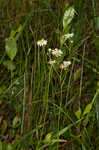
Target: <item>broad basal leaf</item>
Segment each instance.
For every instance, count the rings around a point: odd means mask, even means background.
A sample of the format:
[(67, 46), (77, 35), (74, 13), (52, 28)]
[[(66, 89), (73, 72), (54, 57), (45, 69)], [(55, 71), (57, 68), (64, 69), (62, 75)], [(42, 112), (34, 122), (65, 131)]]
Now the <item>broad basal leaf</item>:
[(6, 40), (5, 46), (6, 52), (6, 53), (9, 57), (12, 61), (15, 57), (17, 52), (17, 47), (16, 40), (13, 38), (9, 38), (7, 39)]
[(5, 61), (4, 60), (3, 64), (7, 69), (11, 71), (15, 70), (16, 67), (15, 66), (13, 62), (9, 60)]

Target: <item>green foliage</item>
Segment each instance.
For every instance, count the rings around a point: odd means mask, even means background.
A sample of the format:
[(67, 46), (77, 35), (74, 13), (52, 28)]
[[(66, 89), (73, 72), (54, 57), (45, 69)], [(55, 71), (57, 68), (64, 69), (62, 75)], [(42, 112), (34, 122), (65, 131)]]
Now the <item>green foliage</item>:
[(71, 22), (74, 16), (75, 11), (73, 7), (70, 7), (66, 9), (63, 17), (63, 26), (64, 32), (68, 26)]
[(45, 137), (44, 142), (47, 143), (51, 141), (52, 133), (48, 133)]
[(12, 127), (15, 128), (17, 127), (19, 120), (18, 116), (15, 116), (13, 120)]
[(65, 35), (69, 32), (70, 28), (70, 24), (72, 20), (74, 17), (74, 13), (75, 11), (73, 7), (69, 7), (68, 9), (67, 7), (64, 13), (63, 20), (63, 30), (62, 35), (60, 39), (61, 48), (63, 46), (67, 39), (66, 39)]
[(14, 38), (15, 37), (17, 33), (21, 32), (22, 28), (22, 25), (21, 25), (17, 28), (19, 29), (13, 30), (11, 30), (10, 37), (10, 38)]
[(84, 110), (83, 115), (83, 116), (87, 114), (91, 111), (92, 107), (92, 103), (91, 103), (87, 105)]
[(77, 81), (79, 78), (80, 80), (82, 68), (79, 68), (79, 70), (78, 68), (74, 74), (74, 81)]
[(9, 60), (5, 61), (4, 60), (3, 64), (7, 69), (11, 71), (15, 70), (15, 66), (14, 62), (13, 62)]
[(16, 38), (18, 34), (19, 36), (20, 31), (21, 33), (22, 28), (21, 24), (18, 28), (19, 29), (13, 30), (12, 29), (9, 37), (9, 38), (6, 39), (5, 43), (5, 47), (6, 53), (11, 60), (13, 60), (14, 59), (16, 55), (18, 50), (17, 47), (17, 42)]
[(4, 143), (0, 141), (0, 150), (13, 150), (12, 144), (8, 143)]
[(7, 148), (6, 150), (13, 150), (12, 146), (13, 145), (9, 144), (8, 143)]
[[(23, 0), (15, 0), (13, 1), (2, 1), (2, 6), (0, 6), (2, 22), (0, 22), (1, 27), (0, 32), (0, 38), (1, 42), (0, 47), (1, 48), (0, 55), (0, 129), (0, 150), (26, 150), (30, 149), (41, 150), (60, 150), (58, 149), (75, 150), (95, 150), (95, 144), (98, 144), (98, 130), (99, 126), (98, 109), (99, 90), (97, 86), (98, 81), (99, 69), (98, 65), (99, 59), (98, 51), (99, 47), (98, 36), (98, 32), (96, 33), (94, 29), (94, 23), (93, 19), (95, 15), (95, 5), (86, 0), (83, 4), (83, 0), (77, 1), (78, 0), (68, 2), (64, 0), (59, 1), (57, 0), (43, 0), (36, 1), (32, 0), (28, 1)], [(51, 52), (48, 52), (49, 47), (53, 50), (57, 48), (62, 50), (63, 54), (59, 57), (53, 56)], [(37, 41), (43, 38), (48, 41), (46, 46), (42, 47), (37, 45)], [(71, 61), (70, 65), (64, 70), (63, 61)], [(50, 59), (56, 64), (49, 64)], [(97, 19), (97, 29), (99, 23)], [(94, 116), (97, 112), (97, 117)], [(8, 55), (9, 59), (6, 59)], [(67, 34), (69, 34), (69, 39)]]
[(79, 107), (78, 111), (75, 112), (75, 114), (78, 120), (79, 119), (81, 118), (82, 111), (80, 107)]
[(6, 38), (5, 49), (6, 49), (6, 53), (11, 60), (13, 60), (15, 57), (17, 53), (17, 44), (15, 38), (11, 38), (11, 37), (7, 39)]

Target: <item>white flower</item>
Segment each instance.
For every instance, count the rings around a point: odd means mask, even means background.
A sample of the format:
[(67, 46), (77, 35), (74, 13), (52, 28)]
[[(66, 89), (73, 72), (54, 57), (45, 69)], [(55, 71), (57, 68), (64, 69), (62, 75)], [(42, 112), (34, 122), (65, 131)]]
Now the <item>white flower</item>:
[(48, 64), (49, 63), (51, 65), (55, 64), (57, 62), (54, 60), (49, 60)]
[(55, 50), (52, 50), (52, 55), (55, 55), (57, 57), (62, 55), (64, 53), (59, 49), (55, 48)]
[(50, 47), (48, 50), (49, 54), (52, 50)]
[(38, 41), (37, 40), (37, 45), (41, 47), (45, 45), (47, 45), (47, 40), (42, 39)]
[(70, 65), (71, 65), (71, 61), (63, 61), (64, 66), (67, 67)]
[(74, 33), (68, 34), (70, 33), (64, 35), (66, 40), (73, 37), (74, 35)]
[(73, 43), (73, 40), (69, 41), (72, 43)]
[(71, 66), (71, 61), (62, 61), (64, 62), (60, 65), (60, 69), (63, 69), (61, 70), (66, 69), (70, 64)]

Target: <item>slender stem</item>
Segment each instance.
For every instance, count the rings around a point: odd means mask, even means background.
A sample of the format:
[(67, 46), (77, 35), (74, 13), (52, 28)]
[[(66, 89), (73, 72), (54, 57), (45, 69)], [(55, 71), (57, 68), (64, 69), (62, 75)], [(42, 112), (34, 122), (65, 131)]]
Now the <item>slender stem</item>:
[(73, 70), (75, 62), (75, 60), (73, 60), (72, 67), (69, 78), (67, 89), (66, 101), (65, 108), (67, 105), (67, 101), (68, 99), (70, 86), (72, 74), (73, 74)]
[[(60, 97), (60, 106), (59, 106), (61, 109), (62, 103), (62, 85), (63, 87), (62, 80), (62, 72), (61, 70), (60, 79), (60, 92), (61, 90)], [(61, 115), (61, 111), (59, 108), (58, 121), (58, 132), (60, 129), (60, 121)], [(57, 142), (57, 150), (58, 150), (58, 149), (59, 145), (58, 147), (59, 144)], [(58, 137), (57, 137), (58, 139), (60, 138)]]
[(25, 112), (25, 105), (26, 93), (26, 76), (24, 72), (24, 93), (23, 102), (23, 106), (22, 119), (21, 130), (21, 134), (23, 134), (24, 128), (24, 124)]
[[(46, 100), (45, 103), (47, 105), (44, 105), (45, 112), (44, 117), (44, 125), (45, 123), (47, 114), (48, 106), (48, 98), (49, 92), (49, 88), (51, 77), (52, 65), (49, 71), (49, 76), (48, 83), (46, 88), (44, 100)], [(36, 150), (39, 150), (39, 146), (43, 135), (44, 130), (44, 126), (41, 131), (41, 134), (40, 139), (37, 145)]]

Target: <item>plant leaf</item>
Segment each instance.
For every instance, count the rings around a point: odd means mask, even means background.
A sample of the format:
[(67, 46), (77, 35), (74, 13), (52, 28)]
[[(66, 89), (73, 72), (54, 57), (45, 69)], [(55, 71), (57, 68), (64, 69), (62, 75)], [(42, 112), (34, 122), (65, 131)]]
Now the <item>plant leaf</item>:
[(68, 10), (67, 8), (64, 14), (63, 21), (63, 28), (66, 29), (68, 25), (72, 20), (74, 16), (75, 11), (73, 7), (69, 7)]
[(13, 129), (15, 127), (19, 120), (18, 116), (15, 116), (13, 120)]
[(77, 69), (77, 70), (74, 74), (74, 81), (76, 81), (80, 78), (81, 74), (82, 68), (81, 68)]
[(49, 133), (45, 136), (44, 142), (46, 143), (51, 141), (52, 133), (53, 132)]
[(67, 126), (56, 133), (53, 137), (56, 138), (62, 135), (66, 132), (68, 132), (66, 131), (74, 125), (71, 124)]
[(10, 59), (13, 60), (15, 58), (17, 51), (17, 47), (16, 40), (13, 38), (9, 38), (5, 40), (7, 41), (6, 42), (5, 46), (6, 52)]
[(10, 38), (14, 38), (16, 34), (20, 32), (22, 29), (22, 25), (19, 25), (18, 29), (14, 30), (11, 30), (10, 37)]
[(4, 60), (3, 64), (6, 68), (7, 66), (7, 69), (11, 71), (15, 70), (16, 67), (15, 66), (13, 62), (9, 60), (5, 61)]
[(90, 112), (92, 108), (92, 103), (88, 104), (85, 108), (85, 109), (83, 113), (83, 117), (84, 116)]
[(78, 110), (78, 111), (75, 112), (75, 116), (76, 114), (77, 119), (80, 119), (81, 115), (82, 112), (80, 106)]
[(10, 38), (14, 38), (14, 37), (17, 32), (16, 30), (11, 30), (10, 37)]

